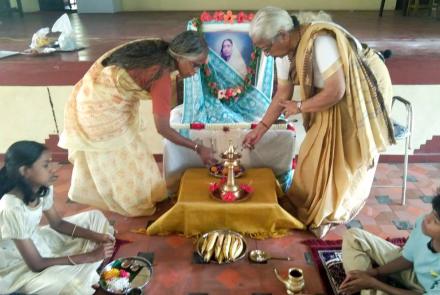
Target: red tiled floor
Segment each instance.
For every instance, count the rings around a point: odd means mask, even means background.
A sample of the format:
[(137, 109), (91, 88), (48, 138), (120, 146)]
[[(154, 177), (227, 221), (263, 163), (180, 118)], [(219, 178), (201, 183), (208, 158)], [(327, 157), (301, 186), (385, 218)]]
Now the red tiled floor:
[[(149, 294), (187, 294), (194, 293), (225, 294), (245, 294), (260, 293), (285, 294), (285, 287), (274, 277), (273, 270), (274, 266), (284, 275), (291, 266), (303, 268), (306, 284), (306, 294), (324, 294), (323, 284), (317, 279), (318, 273), (314, 266), (306, 260), (308, 249), (301, 241), (315, 238), (312, 234), (298, 230), (283, 238), (263, 240), (254, 240), (247, 237), (248, 250), (257, 248), (266, 250), (274, 256), (291, 256), (293, 261), (272, 260), (262, 265), (252, 264), (245, 259), (233, 264), (225, 265), (203, 265), (193, 263), (194, 239), (187, 239), (179, 235), (165, 236), (150, 236), (132, 233), (131, 229), (144, 228), (150, 220), (154, 220), (172, 206), (172, 201), (168, 200), (158, 205), (157, 213), (151, 217), (127, 218), (111, 212), (103, 212), (114, 223), (118, 232), (117, 237), (132, 242), (121, 246), (117, 257), (135, 255), (139, 252), (154, 252), (153, 279), (146, 289)], [(380, 187), (382, 179), (390, 179), (392, 183), (400, 184), (402, 165), (392, 164), (380, 164), (376, 173), (376, 179), (366, 204), (356, 218), (364, 229), (383, 237), (407, 237), (410, 231), (397, 229), (392, 220), (408, 221), (413, 224), (418, 215), (430, 211), (431, 205), (423, 202), (420, 196), (432, 196), (436, 188), (440, 183), (440, 164), (409, 164), (409, 175), (415, 177), (414, 187), (408, 191), (407, 206), (400, 206), (400, 188)], [(67, 193), (70, 182), (71, 165), (63, 165), (60, 171), (60, 176), (55, 186), (55, 207), (66, 216), (90, 209), (89, 207), (67, 201)], [(340, 225), (328, 233), (326, 239), (340, 239), (346, 230), (346, 225)], [(390, 197), (391, 204), (379, 204), (375, 198), (380, 195)]]

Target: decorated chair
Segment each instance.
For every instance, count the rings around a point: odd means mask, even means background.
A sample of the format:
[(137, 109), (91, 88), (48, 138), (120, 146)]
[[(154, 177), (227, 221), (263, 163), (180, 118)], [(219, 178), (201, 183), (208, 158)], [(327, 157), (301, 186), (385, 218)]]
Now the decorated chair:
[[(218, 154), (226, 149), (229, 141), (232, 140), (235, 146), (240, 147), (244, 137), (249, 131), (262, 117), (270, 104), (274, 86), (274, 58), (264, 56), (259, 49), (254, 48), (248, 33), (253, 14), (246, 14), (242, 12), (235, 15), (230, 10), (226, 13), (218, 11), (213, 14), (205, 12), (199, 17), (188, 22), (187, 30), (196, 30), (203, 34), (209, 46), (208, 63), (202, 66), (198, 73), (191, 77), (184, 80), (183, 103), (172, 111), (171, 118), (171, 126), (177, 129), (184, 135), (213, 148)], [(243, 157), (242, 162), (246, 168), (253, 167), (271, 167), (284, 190), (290, 186), (293, 173), (291, 168), (295, 147), (295, 134), (293, 126), (284, 121), (275, 125), (262, 139), (253, 151), (242, 150)], [(165, 141), (164, 158), (164, 172), (169, 191), (176, 192), (181, 175), (187, 168), (204, 166), (197, 155), (192, 151), (175, 145), (169, 141)]]

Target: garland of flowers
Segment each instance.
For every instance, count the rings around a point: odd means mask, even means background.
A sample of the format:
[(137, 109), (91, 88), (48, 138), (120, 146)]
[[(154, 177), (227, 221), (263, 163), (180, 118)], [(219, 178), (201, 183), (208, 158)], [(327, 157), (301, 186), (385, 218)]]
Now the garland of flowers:
[[(171, 126), (174, 129), (179, 130), (183, 129), (200, 130), (221, 130), (227, 132), (231, 130), (248, 129), (255, 129), (258, 123), (211, 123), (207, 124), (199, 122), (195, 122), (191, 123), (172, 123)], [(296, 131), (295, 127), (291, 122), (284, 123), (272, 124), (270, 128), (272, 130), (283, 130)]]
[[(244, 78), (244, 82), (242, 84), (223, 89), (219, 89), (219, 84), (214, 77), (211, 70), (207, 64), (202, 65), (202, 71), (204, 72), (208, 88), (213, 96), (221, 100), (228, 102), (232, 100), (237, 101), (246, 91), (251, 85), (256, 73), (257, 62), (261, 54), (261, 50), (255, 46), (252, 53), (251, 53), (249, 65), (247, 65), (247, 73)], [(231, 10), (230, 10), (225, 13), (222, 11), (217, 11), (212, 15), (205, 11), (198, 18), (194, 18), (192, 22), (197, 29), (197, 30), (201, 35), (203, 32), (203, 23), (206, 22), (217, 23), (222, 22), (231, 24), (249, 22), (253, 19), (254, 15), (253, 13), (247, 14), (243, 12), (239, 12), (237, 15), (233, 14)]]

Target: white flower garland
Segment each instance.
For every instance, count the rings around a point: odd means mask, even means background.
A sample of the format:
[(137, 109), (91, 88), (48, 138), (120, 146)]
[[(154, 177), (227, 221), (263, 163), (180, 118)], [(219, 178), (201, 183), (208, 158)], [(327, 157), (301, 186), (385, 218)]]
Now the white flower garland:
[[(248, 129), (252, 129), (252, 124), (258, 124), (256, 123), (230, 123), (226, 124), (222, 123), (193, 123), (196, 124), (203, 124), (205, 128), (195, 128), (191, 129), (191, 124), (189, 123), (172, 123), (171, 126), (174, 129), (179, 130), (183, 129), (200, 130), (223, 130), (228, 129), (226, 130)], [(269, 128), (272, 130), (287, 130), (293, 128), (288, 126), (293, 123), (282, 123), (280, 124), (274, 124)]]

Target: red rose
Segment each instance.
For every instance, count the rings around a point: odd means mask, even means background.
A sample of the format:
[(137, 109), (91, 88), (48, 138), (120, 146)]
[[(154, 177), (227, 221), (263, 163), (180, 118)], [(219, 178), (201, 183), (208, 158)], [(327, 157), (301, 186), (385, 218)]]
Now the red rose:
[(287, 130), (294, 131), (296, 131), (295, 126), (293, 124), (289, 123), (287, 125)]
[(210, 183), (209, 188), (210, 192), (214, 193), (216, 191), (220, 189), (220, 187), (218, 183), (214, 182), (212, 183)]
[(251, 129), (255, 129), (257, 127), (258, 123), (251, 123)]
[(223, 21), (224, 19), (224, 12), (222, 11), (216, 11), (213, 16), (213, 18), (217, 21)]
[(212, 20), (213, 18), (210, 13), (209, 13), (205, 11), (200, 15), (200, 20), (203, 22), (208, 22)]
[(240, 188), (241, 190), (248, 194), (252, 192), (253, 192), (253, 188), (250, 185), (242, 184), (241, 183)]
[(242, 23), (246, 21), (247, 21), (247, 17), (245, 13), (243, 12), (239, 12), (237, 16), (237, 21), (238, 23)]
[(249, 13), (247, 17), (248, 21), (252, 21), (255, 15), (254, 13)]
[(195, 123), (190, 123), (190, 129), (199, 130), (203, 129), (205, 128), (205, 124), (200, 122), (193, 122)]
[(229, 89), (226, 89), (226, 93), (225, 94), (227, 98), (231, 98), (229, 97), (233, 96), (233, 90), (231, 88), (227, 88)]
[(230, 202), (232, 202), (236, 200), (236, 198), (233, 192), (226, 192), (222, 197), (223, 201)]

